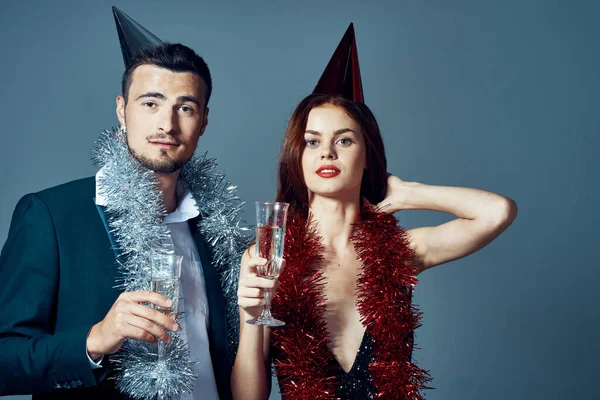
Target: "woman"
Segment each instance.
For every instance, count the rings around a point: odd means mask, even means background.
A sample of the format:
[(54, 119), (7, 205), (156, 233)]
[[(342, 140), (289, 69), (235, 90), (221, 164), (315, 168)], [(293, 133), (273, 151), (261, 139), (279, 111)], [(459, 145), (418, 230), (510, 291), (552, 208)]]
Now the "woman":
[[(352, 26), (350, 26), (313, 94), (304, 99), (294, 111), (286, 132), (281, 154), (277, 201), (289, 202), (293, 211), (288, 218), (285, 251), (286, 266), (281, 275), (273, 303), (273, 316), (286, 322), (284, 327), (273, 329), (243, 323), (261, 314), (265, 289), (275, 289), (278, 283), (256, 276), (256, 268), (267, 261), (256, 257), (252, 246), (242, 257), (238, 294), (241, 321), (240, 342), (232, 376), (232, 390), (235, 399), (267, 399), (270, 391), (270, 361), (273, 357), (283, 399), (344, 399), (383, 398), (420, 399), (429, 379), (428, 373), (411, 362), (413, 330), (418, 327), (419, 313), (411, 304), (412, 289), (420, 272), (438, 265), (467, 256), (489, 243), (509, 226), (516, 216), (516, 205), (511, 199), (476, 189), (432, 186), (404, 181), (387, 173), (383, 143), (376, 120), (364, 102)], [(402, 231), (391, 213), (408, 209), (429, 209), (454, 214), (458, 218), (442, 225)]]

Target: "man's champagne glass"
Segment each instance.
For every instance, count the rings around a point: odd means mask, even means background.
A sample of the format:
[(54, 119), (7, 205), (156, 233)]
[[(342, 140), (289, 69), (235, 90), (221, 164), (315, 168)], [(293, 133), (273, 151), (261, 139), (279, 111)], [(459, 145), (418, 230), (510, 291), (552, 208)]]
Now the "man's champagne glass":
[[(157, 252), (152, 252), (150, 258), (150, 271), (149, 278), (150, 290), (160, 294), (170, 299), (173, 303), (172, 307), (168, 308), (152, 305), (153, 308), (174, 319), (177, 317), (180, 284), (181, 268), (183, 257), (175, 254), (168, 254)], [(157, 379), (177, 379), (178, 377), (172, 376), (164, 362), (164, 357), (166, 345), (163, 341), (158, 340), (158, 357), (155, 370), (151, 373), (155, 375)], [(157, 397), (160, 399), (164, 398), (165, 393), (160, 390)]]
[[(258, 268), (257, 275), (264, 278), (274, 280), (278, 278), (282, 264), (287, 213), (289, 204), (280, 202), (256, 202), (256, 256), (267, 259), (267, 264)], [(264, 289), (265, 305), (262, 314), (258, 317), (245, 322), (255, 325), (274, 326), (282, 326), (286, 323), (273, 318), (270, 311), (270, 306), (273, 294), (271, 289)]]

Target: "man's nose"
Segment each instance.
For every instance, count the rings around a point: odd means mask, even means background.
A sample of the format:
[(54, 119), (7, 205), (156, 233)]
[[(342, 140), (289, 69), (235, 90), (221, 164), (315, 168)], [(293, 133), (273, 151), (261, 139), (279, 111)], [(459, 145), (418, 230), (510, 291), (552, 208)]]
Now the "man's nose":
[(176, 120), (177, 115), (175, 110), (168, 108), (164, 108), (161, 112), (158, 129), (162, 132), (168, 134), (172, 133), (175, 129), (177, 125), (177, 118)]

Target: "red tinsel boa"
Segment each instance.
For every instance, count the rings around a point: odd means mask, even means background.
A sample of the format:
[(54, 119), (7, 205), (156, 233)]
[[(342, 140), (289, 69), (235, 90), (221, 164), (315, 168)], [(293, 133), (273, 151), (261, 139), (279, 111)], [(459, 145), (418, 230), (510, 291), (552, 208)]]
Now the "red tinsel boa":
[[(423, 398), (422, 392), (430, 378), (428, 372), (411, 363), (412, 343), (408, 338), (418, 326), (421, 314), (411, 303), (412, 288), (417, 282), (411, 259), (413, 254), (408, 245), (405, 232), (399, 227), (393, 215), (376, 212), (369, 208), (364, 208), (361, 214), (361, 222), (357, 224), (351, 238), (359, 258), (363, 265), (363, 270), (358, 279), (358, 310), (367, 333), (372, 337), (375, 350), (375, 360), (368, 365), (376, 390), (376, 398), (387, 399), (418, 400)], [(317, 400), (336, 399), (337, 379), (333, 355), (327, 346), (330, 338), (324, 318), (326, 306), (322, 291), (324, 282), (321, 270), (323, 247), (314, 225), (297, 213), (292, 212), (288, 218), (284, 256), (287, 264), (279, 279), (280, 285), (276, 292), (272, 305), (273, 315), (286, 322), (285, 326), (273, 330), (272, 336), (274, 365), (279, 379), (281, 394), (284, 399), (303, 400)]]

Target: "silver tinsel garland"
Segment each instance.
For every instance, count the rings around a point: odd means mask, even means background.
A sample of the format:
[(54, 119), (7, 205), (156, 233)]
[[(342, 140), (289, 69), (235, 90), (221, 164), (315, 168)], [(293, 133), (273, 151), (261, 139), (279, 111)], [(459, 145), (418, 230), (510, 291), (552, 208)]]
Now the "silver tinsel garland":
[[(110, 229), (121, 255), (118, 263), (122, 273), (116, 286), (125, 291), (148, 290), (147, 269), (149, 252), (160, 245), (171, 234), (162, 220), (166, 213), (154, 174), (140, 165), (131, 155), (126, 144), (124, 131), (120, 128), (113, 128), (102, 133), (96, 144), (92, 158), (95, 164), (104, 170), (99, 184), (103, 195), (107, 198), (106, 212)], [(219, 275), (226, 305), (229, 342), (230, 366), (235, 357), (239, 332), (239, 317), (237, 303), (237, 286), (241, 254), (248, 245), (251, 231), (240, 222), (242, 203), (236, 194), (236, 189), (217, 169), (216, 162), (205, 155), (195, 156), (182, 168), (180, 178), (190, 190), (201, 216), (198, 226), (204, 240), (211, 247), (212, 261)], [(157, 346), (137, 340), (127, 339), (115, 359), (119, 373), (116, 378), (117, 388), (122, 392), (136, 399), (151, 399), (168, 387), (167, 397), (176, 398), (192, 389), (196, 378), (194, 364), (189, 358), (189, 350), (181, 337), (175, 332), (172, 344), (167, 345), (164, 360), (168, 377), (178, 375), (179, 379), (158, 379), (149, 372), (154, 370), (157, 360)]]

